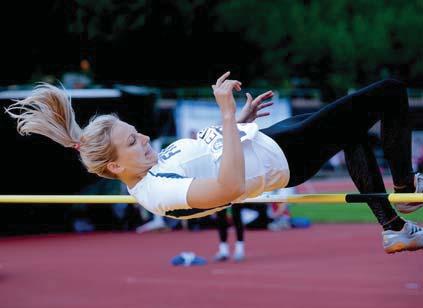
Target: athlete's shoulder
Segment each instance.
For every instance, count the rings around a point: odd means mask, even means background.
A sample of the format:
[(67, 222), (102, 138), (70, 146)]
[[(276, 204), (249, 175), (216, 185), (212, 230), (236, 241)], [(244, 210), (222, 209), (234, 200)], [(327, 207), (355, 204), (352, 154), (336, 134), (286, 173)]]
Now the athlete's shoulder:
[(189, 208), (187, 204), (186, 197), (188, 189), (193, 179), (176, 172), (165, 172), (160, 168), (155, 166), (146, 174), (142, 180), (135, 185), (132, 189), (128, 189), (129, 193), (134, 196), (138, 203), (151, 212), (163, 216), (170, 209), (184, 209)]

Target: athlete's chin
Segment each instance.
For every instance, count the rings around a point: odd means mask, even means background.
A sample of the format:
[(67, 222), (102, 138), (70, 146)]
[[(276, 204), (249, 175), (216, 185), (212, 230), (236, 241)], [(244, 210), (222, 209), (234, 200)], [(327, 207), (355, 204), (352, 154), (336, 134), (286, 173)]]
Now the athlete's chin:
[(155, 153), (151, 153), (150, 155), (146, 157), (148, 164), (149, 162), (150, 167), (155, 166), (153, 165), (157, 164), (158, 160), (158, 155)]

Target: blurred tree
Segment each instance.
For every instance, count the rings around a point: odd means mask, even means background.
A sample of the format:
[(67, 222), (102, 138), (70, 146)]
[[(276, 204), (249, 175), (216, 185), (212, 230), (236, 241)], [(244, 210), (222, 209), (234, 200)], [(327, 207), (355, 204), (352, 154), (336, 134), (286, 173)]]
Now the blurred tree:
[(246, 40), (260, 48), (254, 66), (264, 67), (265, 73), (274, 83), (282, 82), (284, 78), (295, 76), (310, 79), (310, 85), (332, 90), (325, 93), (328, 99), (344, 93), (348, 88), (362, 85), (388, 75), (414, 82), (421, 81), (423, 76), (422, 44), (418, 37), (423, 25), (423, 2), (418, 0), (405, 2), (397, 1), (338, 0), (294, 1), (285, 0), (265, 1), (253, 0), (247, 1), (232, 0), (221, 2), (217, 9), (219, 17), (219, 30), (243, 33)]
[[(415, 86), (423, 86), (423, 48), (420, 37), (420, 31), (423, 27), (423, 2), (419, 0), (402, 1), (392, 0), (377, 1), (359, 0), (304, 0), (300, 1), (284, 0), (139, 0), (79, 0), (61, 1), (47, 0), (40, 2), (25, 2), (25, 9), (16, 1), (16, 12), (2, 11), (14, 20), (19, 16), (19, 22), (1, 19), (6, 42), (3, 72), (10, 77), (0, 78), (3, 84), (29, 76), (35, 72), (50, 75), (79, 65), (81, 59), (89, 59), (94, 73), (99, 82), (141, 82), (158, 86), (206, 85), (224, 70), (229, 69), (247, 85), (268, 86), (277, 87), (289, 84), (293, 80), (303, 80), (303, 85), (322, 89), (326, 99), (341, 95), (349, 88), (361, 86), (377, 79), (389, 76), (398, 77)], [(26, 42), (25, 48), (11, 48), (8, 46), (22, 46), (22, 40)], [(13, 24), (15, 32), (8, 31), (8, 24)]]
[(145, 25), (146, 18), (149, 14), (150, 7), (147, 5), (149, 1), (145, 0), (131, 1), (103, 0), (74, 0), (73, 8), (74, 7), (72, 19), (69, 25), (69, 32), (76, 33), (83, 35), (85, 40), (108, 41), (113, 41), (117, 39), (128, 31), (140, 29)]
[(254, 50), (237, 34), (228, 34), (214, 31), (213, 26), (217, 17), (211, 13), (219, 1), (213, 0), (183, 0), (179, 1), (163, 0), (159, 1), (145, 0), (122, 1), (110, 0), (93, 1), (79, 0), (74, 0), (73, 12), (68, 24), (69, 31), (80, 38), (80, 44), (95, 53), (94, 69), (96, 77), (104, 81), (110, 80), (124, 82), (139, 82), (161, 86), (208, 85), (218, 74), (225, 70), (242, 71), (245, 64), (252, 60), (255, 55)]

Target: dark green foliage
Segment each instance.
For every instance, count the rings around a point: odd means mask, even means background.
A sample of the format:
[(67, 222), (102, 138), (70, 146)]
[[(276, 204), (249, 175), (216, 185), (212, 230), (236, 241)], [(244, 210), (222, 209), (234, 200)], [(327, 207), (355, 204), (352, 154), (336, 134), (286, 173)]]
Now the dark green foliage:
[[(75, 0), (71, 1), (49, 1), (52, 5), (32, 5), (19, 13), (21, 18), (15, 21), (16, 27), (25, 28), (31, 41), (25, 48), (35, 66), (27, 68), (47, 74), (53, 69), (55, 73), (84, 57), (90, 58), (96, 78), (101, 82), (107, 80), (140, 82), (163, 86), (204, 86), (218, 74), (229, 68), (240, 79), (252, 86), (264, 86), (281, 87), (290, 85), (292, 80), (302, 80), (305, 86), (321, 88), (329, 98), (344, 93), (348, 88), (361, 86), (377, 79), (390, 76), (400, 78), (415, 86), (423, 86), (423, 45), (420, 34), (423, 28), (423, 2), (419, 0), (402, 1), (388, 0), (305, 0), (301, 1), (283, 0), (174, 0)], [(20, 57), (25, 61), (30, 62), (27, 57)], [(16, 51), (8, 55), (13, 57)]]

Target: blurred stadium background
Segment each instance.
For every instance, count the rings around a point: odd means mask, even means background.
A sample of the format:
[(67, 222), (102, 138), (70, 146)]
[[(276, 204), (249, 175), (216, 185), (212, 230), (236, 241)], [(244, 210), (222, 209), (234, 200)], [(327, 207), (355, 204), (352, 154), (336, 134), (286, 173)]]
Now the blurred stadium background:
[[(256, 94), (270, 89), (276, 92), (275, 105), (271, 107), (272, 117), (258, 121), (261, 128), (288, 116), (314, 111), (338, 97), (379, 79), (391, 77), (407, 82), (412, 115), (413, 137), (413, 166), (423, 172), (423, 46), (421, 34), (423, 27), (423, 2), (418, 0), (403, 1), (331, 0), (301, 1), (183, 0), (173, 1), (135, 0), (127, 1), (105, 0), (44, 1), (6, 1), (8, 6), (0, 11), (0, 28), (2, 43), (0, 62), (0, 104), (3, 109), (15, 99), (24, 97), (37, 82), (61, 83), (71, 94), (79, 122), (83, 126), (94, 113), (115, 112), (152, 138), (154, 147), (159, 150), (178, 138), (191, 137), (200, 128), (217, 122), (218, 115), (210, 87), (220, 73), (230, 70), (233, 78), (243, 81), (243, 92), (237, 95), (238, 107), (242, 106), (247, 91)], [(115, 181), (99, 179), (85, 172), (80, 164), (76, 153), (39, 136), (22, 137), (17, 134), (15, 124), (1, 112), (0, 125), (2, 140), (0, 155), (3, 166), (0, 194), (127, 194), (125, 188)], [(82, 204), (68, 205), (0, 205), (0, 237), (22, 235), (109, 231), (135, 232), (156, 218), (139, 208), (124, 204), (90, 206)], [(287, 214), (291, 217), (305, 217), (313, 223), (377, 223), (366, 205), (289, 205)], [(356, 192), (345, 167), (342, 152), (323, 168), (316, 178), (287, 193)], [(244, 212), (244, 218), (248, 229), (267, 229), (276, 218), (271, 215), (275, 205), (250, 205)], [(196, 231), (214, 229), (214, 216), (182, 223), (169, 219), (157, 222), (160, 229)], [(376, 125), (371, 133), (375, 152), (386, 180), (388, 191), (392, 189), (389, 170), (383, 158)], [(408, 216), (412, 220), (423, 221), (421, 213)]]
[[(7, 106), (12, 99), (24, 97), (35, 83), (44, 81), (64, 85), (72, 96), (80, 124), (85, 124), (94, 113), (115, 112), (153, 138), (157, 150), (178, 138), (190, 137), (200, 128), (217, 122), (218, 113), (209, 87), (220, 73), (231, 69), (233, 78), (243, 81), (243, 92), (237, 97), (241, 108), (246, 90), (256, 94), (269, 89), (276, 91), (276, 105), (271, 108), (272, 117), (258, 122), (261, 128), (287, 116), (313, 111), (339, 96), (381, 78), (395, 77), (408, 83), (414, 131), (413, 162), (416, 169), (420, 169), (423, 161), (423, 52), (419, 30), (423, 26), (421, 1), (375, 1), (178, 1), (73, 1), (11, 2), (0, 21), (4, 46), (1, 59), (0, 102), (2, 107)], [(4, 147), (13, 151), (2, 150), (1, 159), (8, 162), (5, 171), (8, 179), (2, 181), (0, 192), (4, 194), (31, 194), (125, 193), (118, 184), (88, 175), (79, 164), (77, 155), (41, 137), (22, 138), (16, 134), (14, 123), (2, 113), (0, 122)], [(72, 206), (40, 206), (0, 207), (0, 234), (73, 231), (76, 217), (88, 217), (97, 229), (125, 228), (132, 229), (150, 219), (146, 214), (139, 215), (124, 205), (91, 209), (78, 205)], [(375, 221), (366, 208), (355, 207), (354, 211), (324, 211), (322, 206), (296, 206), (291, 209), (300, 216), (304, 212), (315, 221)], [(356, 191), (348, 179), (341, 152), (318, 176), (324, 181), (325, 192)], [(389, 173), (379, 147), (378, 130), (374, 128), (374, 146), (389, 188)], [(324, 192), (314, 181), (299, 188), (299, 192)], [(337, 185), (331, 185), (326, 178), (331, 178)]]

